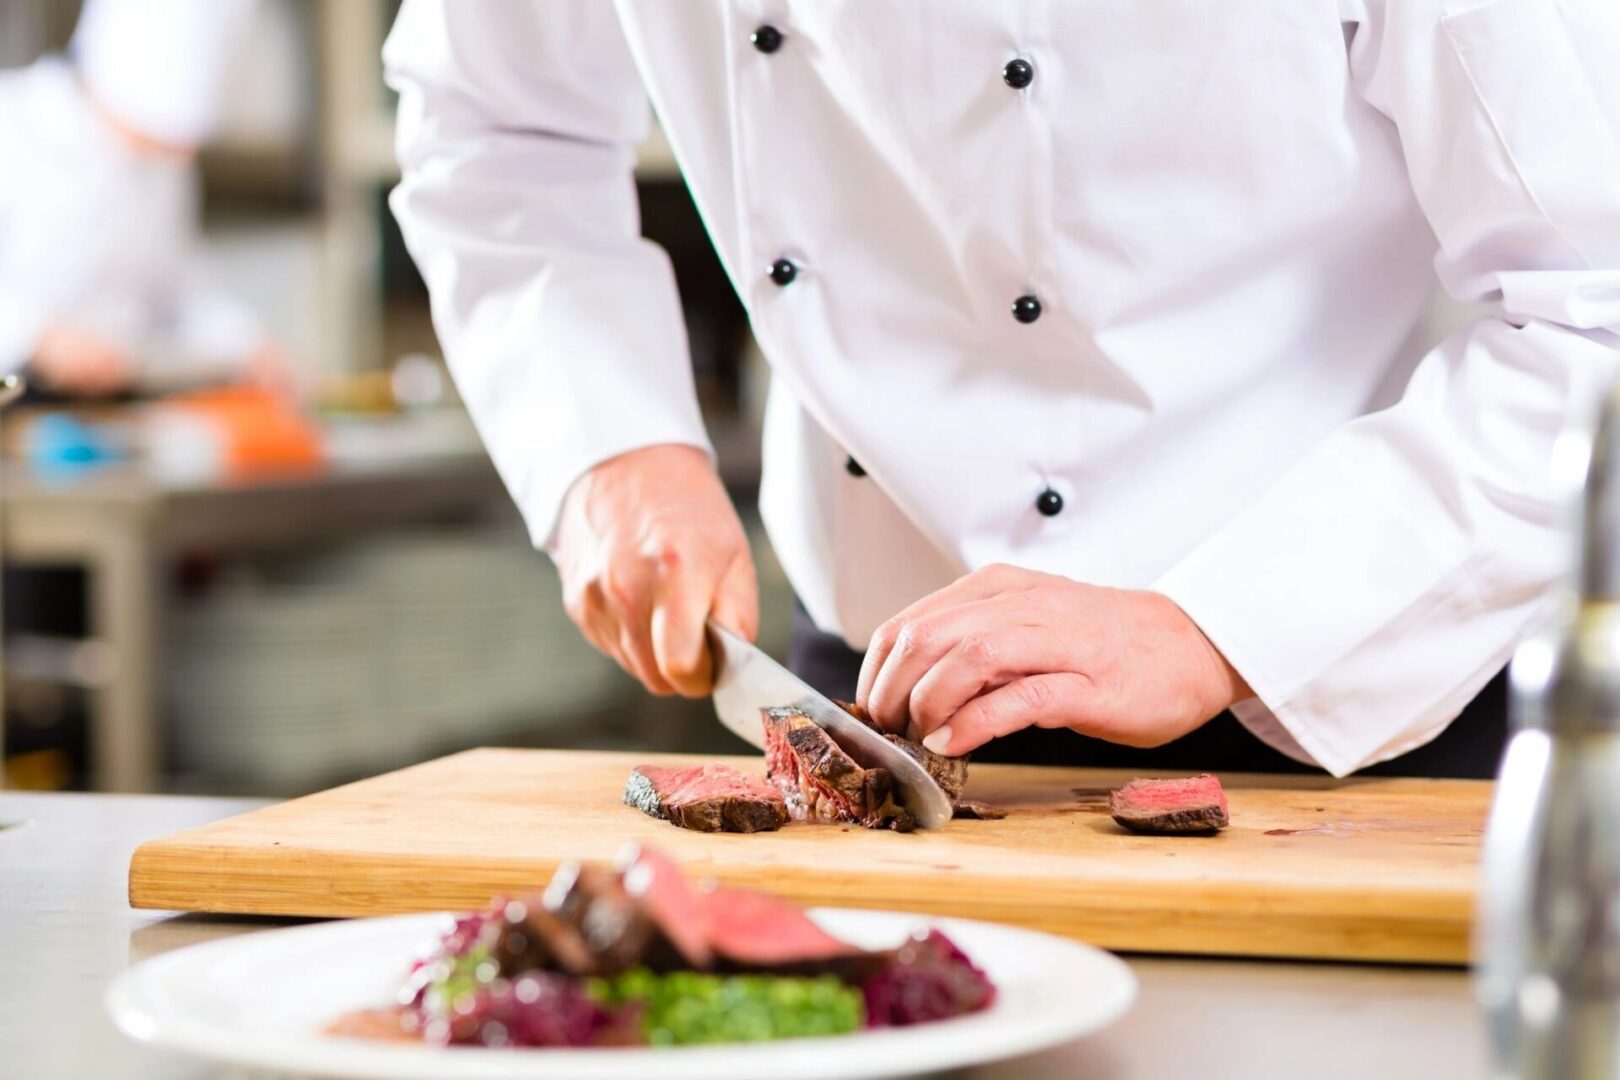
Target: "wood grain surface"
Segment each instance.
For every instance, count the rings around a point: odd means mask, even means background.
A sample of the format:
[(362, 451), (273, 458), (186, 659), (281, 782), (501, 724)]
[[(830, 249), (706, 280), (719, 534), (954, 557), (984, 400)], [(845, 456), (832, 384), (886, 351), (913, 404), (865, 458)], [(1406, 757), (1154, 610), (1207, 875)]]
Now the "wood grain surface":
[[(943, 830), (905, 834), (795, 824), (773, 834), (694, 834), (650, 818), (619, 802), (625, 779), (635, 763), (690, 764), (700, 759), (668, 755), (492, 749), (467, 752), (150, 841), (136, 851), (130, 869), (130, 901), (134, 907), (249, 914), (352, 916), (482, 906), (492, 895), (537, 889), (565, 859), (608, 860), (626, 843), (656, 844), (700, 875), (769, 890), (807, 904), (880, 908), (986, 919), (1050, 931), (1119, 950), (1440, 963), (1465, 962), (1479, 844), (1492, 786), (1481, 781), (1226, 776), (1232, 827), (1213, 837), (1146, 837), (1123, 832), (1106, 814), (1107, 791), (1130, 775), (1099, 770), (987, 765), (973, 769), (968, 794), (1009, 810), (1004, 821), (956, 821)], [(738, 768), (761, 769), (759, 759), (735, 758)]]

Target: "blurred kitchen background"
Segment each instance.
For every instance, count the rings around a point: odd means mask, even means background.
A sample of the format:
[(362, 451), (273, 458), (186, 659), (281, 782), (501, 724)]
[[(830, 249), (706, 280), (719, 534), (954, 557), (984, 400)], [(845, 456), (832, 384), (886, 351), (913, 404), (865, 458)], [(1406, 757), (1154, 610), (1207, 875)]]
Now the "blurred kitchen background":
[[(4, 561), (0, 787), (290, 795), (478, 744), (734, 750), (705, 703), (652, 699), (582, 642), (564, 616), (552, 565), (531, 547), (454, 393), (432, 331), (426, 294), (385, 203), (398, 175), (392, 148), (393, 99), (381, 81), (380, 49), (398, 0), (90, 0), (83, 28), (79, 0), (0, 0), (0, 365), (27, 365), (32, 389), (0, 418), (0, 560)], [(738, 305), (656, 126), (638, 165), (644, 231), (670, 252), (684, 302), (699, 390), (725, 478), (757, 541), (765, 647), (785, 652), (791, 594), (760, 533), (755, 506), (765, 371)], [(152, 120), (157, 134), (114, 137), (83, 89), (93, 83), (127, 113)], [(1433, 339), (1469, 314), (1442, 302), (1421, 332)], [(174, 153), (174, 139), (199, 142), (195, 157)]]
[[(26, 326), (59, 274), (70, 278), (88, 247), (114, 248), (125, 275), (151, 251), (149, 201), (197, 179), (198, 227), (170, 272), (208, 296), (176, 302), (187, 327), (155, 329), (104, 288), (43, 314), (29, 394), (0, 417), (0, 557), (4, 563), (2, 787), (293, 794), (462, 748), (490, 744), (707, 750), (728, 745), (707, 704), (653, 699), (582, 643), (563, 614), (554, 569), (529, 543), (453, 391), (431, 328), (427, 297), (384, 201), (398, 174), (392, 151), (392, 97), (382, 84), (379, 51), (398, 0), (258, 0), (232, 36), (216, 107), (193, 163), (170, 155), (157, 195), (141, 196), (140, 178), (108, 182), (90, 144), (108, 139), (79, 95), (91, 60), (138, 88), (174, 79), (182, 96), (209, 82), (193, 43), (165, 58), (147, 49), (169, 4), (132, 0), (89, 41), (74, 39), (79, 0), (0, 0), (0, 172), (24, 177), (9, 192), (0, 179), (0, 266), (57, 214), (64, 223), (22, 275), (0, 276), (0, 310)], [(743, 316), (661, 138), (642, 146), (639, 174), (645, 232), (671, 252), (686, 309), (698, 385), (728, 485), (757, 536), (758, 420), (765, 376)], [(790, 593), (761, 538), (763, 643), (785, 649)], [(124, 378), (107, 379), (101, 347), (120, 354)]]

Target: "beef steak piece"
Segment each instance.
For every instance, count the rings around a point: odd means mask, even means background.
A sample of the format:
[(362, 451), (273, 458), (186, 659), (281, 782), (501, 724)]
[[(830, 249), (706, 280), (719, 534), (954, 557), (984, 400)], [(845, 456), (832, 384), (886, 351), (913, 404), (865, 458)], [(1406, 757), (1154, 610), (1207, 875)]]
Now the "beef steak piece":
[(723, 764), (714, 763), (688, 768), (673, 768), (643, 765), (631, 770), (622, 801), (654, 817), (670, 821), (677, 826), (698, 831), (754, 832), (776, 830), (789, 820), (788, 810), (779, 791), (766, 781)]
[(953, 818), (959, 819), (982, 820), (1001, 820), (1008, 816), (1008, 811), (983, 802), (974, 800), (957, 799), (953, 808)]
[[(558, 921), (578, 931), (594, 961), (595, 974), (613, 975), (637, 966), (646, 966), (656, 970), (675, 970), (692, 961), (667, 937), (651, 909), (625, 887), (621, 875), (609, 868), (593, 864), (565, 863), (557, 869), (541, 898), (543, 909)], [(531, 917), (526, 926), (536, 925)]]
[(870, 828), (891, 828), (901, 832), (915, 829), (915, 819), (895, 800), (892, 779), (886, 768), (862, 768), (804, 713), (791, 707), (762, 709), (767, 777), (782, 793), (789, 816), (798, 821), (825, 823), (854, 823)]
[(514, 976), (528, 970), (539, 969), (559, 971), (574, 975), (598, 974), (602, 966), (598, 956), (579, 927), (546, 909), (540, 895), (505, 902), (495, 917), (499, 919), (499, 928), (492, 950), (503, 975)]
[(1219, 779), (1209, 773), (1190, 778), (1166, 779), (1134, 779), (1109, 794), (1109, 807), (1112, 818), (1127, 829), (1147, 834), (1211, 834), (1229, 824), (1228, 805)]
[(724, 885), (695, 886), (670, 857), (646, 848), (628, 848), (615, 868), (570, 862), (560, 867), (542, 894), (496, 904), (487, 917), (497, 924), (492, 950), (508, 978), (536, 968), (573, 975), (613, 975), (642, 965), (655, 971), (702, 970), (799, 975), (833, 974), (847, 981), (860, 981), (886, 965), (891, 953), (866, 950), (828, 934), (798, 906), (769, 895)]
[(502, 975), (511, 977), (536, 969), (581, 976), (612, 975), (640, 965), (665, 970), (682, 966), (687, 959), (662, 932), (657, 922), (624, 887), (618, 875), (602, 867), (567, 863), (560, 867), (544, 892), (498, 901), (467, 932), (487, 943)]
[(627, 893), (638, 901), (669, 942), (690, 966), (700, 969), (709, 967), (714, 957), (710, 942), (713, 914), (703, 895), (690, 884), (677, 862), (662, 853), (642, 847), (632, 847), (621, 854), (618, 864), (622, 883)]
[(824, 931), (802, 908), (776, 897), (746, 889), (715, 884), (699, 887), (690, 882), (672, 859), (653, 850), (632, 848), (620, 861), (623, 885), (693, 969), (807, 975), (829, 973), (855, 980), (879, 969), (890, 954), (863, 950)]
[(969, 759), (967, 755), (951, 757), (935, 753), (917, 742), (881, 730), (862, 707), (856, 704), (835, 699), (835, 703), (851, 715), (882, 735), (887, 740), (918, 762), (936, 782), (954, 804), (959, 800), (967, 781)]

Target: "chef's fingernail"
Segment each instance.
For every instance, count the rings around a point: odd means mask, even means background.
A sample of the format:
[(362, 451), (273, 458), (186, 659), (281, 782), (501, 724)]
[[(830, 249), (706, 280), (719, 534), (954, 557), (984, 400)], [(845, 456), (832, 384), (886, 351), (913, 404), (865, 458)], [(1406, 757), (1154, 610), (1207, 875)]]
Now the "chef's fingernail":
[(951, 726), (947, 724), (938, 728), (923, 739), (923, 746), (934, 753), (945, 754), (952, 734)]

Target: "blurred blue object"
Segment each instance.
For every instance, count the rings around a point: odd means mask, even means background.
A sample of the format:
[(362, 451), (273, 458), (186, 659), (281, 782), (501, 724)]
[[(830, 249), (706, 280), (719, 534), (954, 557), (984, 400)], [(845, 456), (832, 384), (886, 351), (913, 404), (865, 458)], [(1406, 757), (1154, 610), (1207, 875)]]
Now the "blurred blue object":
[(29, 423), (24, 433), (24, 454), (33, 471), (43, 480), (67, 480), (101, 466), (123, 461), (127, 456), (123, 447), (108, 432), (65, 413), (49, 413), (38, 417)]

